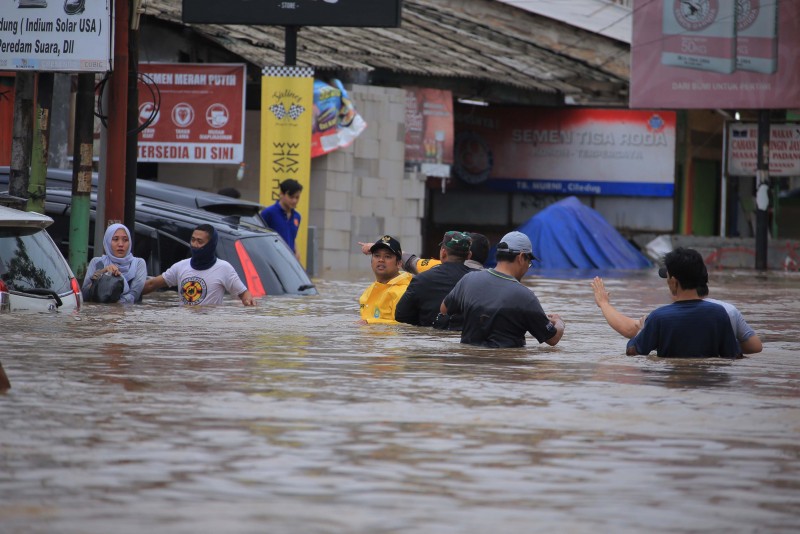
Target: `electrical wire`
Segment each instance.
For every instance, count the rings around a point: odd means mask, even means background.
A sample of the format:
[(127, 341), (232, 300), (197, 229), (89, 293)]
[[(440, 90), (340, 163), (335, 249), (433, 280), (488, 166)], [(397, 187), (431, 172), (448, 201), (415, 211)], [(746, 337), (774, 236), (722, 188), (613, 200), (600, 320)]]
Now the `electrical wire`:
[[(152, 77), (145, 73), (137, 72), (137, 83), (144, 86), (151, 97), (148, 101), (152, 101), (154, 105), (147, 119), (140, 124), (135, 128), (127, 131), (127, 135), (137, 135), (151, 125), (156, 119), (160, 111), (161, 105), (161, 95), (160, 90)], [(102, 105), (103, 95), (110, 77), (111, 73), (107, 72), (99, 82), (95, 85), (96, 103), (94, 113), (95, 117), (99, 118), (104, 127), (108, 129), (108, 116), (104, 111)]]

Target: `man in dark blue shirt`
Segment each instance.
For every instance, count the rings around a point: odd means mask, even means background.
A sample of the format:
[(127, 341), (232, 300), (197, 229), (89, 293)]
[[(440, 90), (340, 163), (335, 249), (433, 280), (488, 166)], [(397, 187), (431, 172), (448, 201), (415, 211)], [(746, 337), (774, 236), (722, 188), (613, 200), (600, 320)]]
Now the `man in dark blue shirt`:
[(295, 241), (302, 216), (295, 209), (299, 201), (303, 187), (297, 180), (287, 179), (279, 184), (280, 194), (278, 200), (272, 205), (262, 210), (260, 214), (267, 226), (277, 232), (284, 240), (299, 260), (300, 256), (295, 248)]
[(631, 355), (646, 355), (655, 349), (659, 357), (736, 357), (742, 355), (726, 310), (720, 305), (703, 301), (698, 294), (698, 288), (704, 284), (707, 276), (703, 259), (696, 250), (680, 247), (666, 254), (664, 260), (667, 283), (674, 300), (672, 304), (657, 309), (649, 315), (642, 329), (627, 345), (626, 354)]

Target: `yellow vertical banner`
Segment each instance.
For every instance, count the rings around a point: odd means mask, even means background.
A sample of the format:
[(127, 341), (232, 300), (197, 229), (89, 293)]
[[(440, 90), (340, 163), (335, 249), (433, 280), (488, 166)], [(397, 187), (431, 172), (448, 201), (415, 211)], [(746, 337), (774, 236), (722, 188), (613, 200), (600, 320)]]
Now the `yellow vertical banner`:
[(313, 67), (274, 66), (262, 68), (262, 81), (261, 133), (260, 156), (260, 203), (267, 206), (274, 204), (279, 198), (279, 184), (290, 177), (304, 186), (296, 210), (302, 218), (294, 245), (305, 268), (307, 263), (308, 230), (313, 104)]

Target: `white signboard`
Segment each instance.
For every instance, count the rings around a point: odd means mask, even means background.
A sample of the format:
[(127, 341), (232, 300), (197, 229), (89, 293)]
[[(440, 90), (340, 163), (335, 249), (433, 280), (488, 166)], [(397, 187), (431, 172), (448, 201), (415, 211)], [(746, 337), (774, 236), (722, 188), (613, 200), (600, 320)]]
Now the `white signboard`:
[(111, 0), (5, 0), (0, 7), (0, 70), (21, 70), (75, 72), (104, 72), (112, 69), (112, 47), (113, 31), (111, 21)]
[(455, 173), (461, 180), (474, 184), (488, 178), (487, 186), (496, 190), (578, 195), (673, 197), (674, 191), (675, 148), (676, 144), (676, 112), (662, 110), (633, 110), (574, 108), (563, 109), (490, 106), (456, 114)]
[[(800, 123), (786, 123), (770, 125), (769, 172), (770, 176), (800, 176)], [(727, 156), (728, 174), (732, 176), (755, 176), (757, 167), (758, 143), (758, 123), (728, 123), (728, 152)]]

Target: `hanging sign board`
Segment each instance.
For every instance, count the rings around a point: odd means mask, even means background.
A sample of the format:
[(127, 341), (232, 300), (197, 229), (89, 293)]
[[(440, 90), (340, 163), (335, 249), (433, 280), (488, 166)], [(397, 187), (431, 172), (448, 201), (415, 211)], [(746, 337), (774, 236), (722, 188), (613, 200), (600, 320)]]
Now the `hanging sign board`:
[(453, 99), (451, 91), (428, 88), (406, 87), (405, 146), (405, 162), (407, 168), (413, 168), (429, 176), (442, 177), (450, 177), (453, 160), (454, 132), (453, 113)]
[[(770, 176), (800, 176), (800, 123), (786, 123), (770, 125), (769, 172)], [(727, 164), (729, 176), (756, 176), (758, 148), (758, 123), (743, 123), (737, 122), (728, 124)]]
[(183, 0), (182, 21), (189, 23), (263, 25), (290, 26), (387, 27), (399, 27), (401, 16), (401, 0), (294, 0), (290, 1), (266, 0), (253, 1), (249, 0)]
[[(244, 155), (244, 117), (245, 65), (235, 64), (140, 63), (139, 70), (149, 85), (139, 84), (139, 124), (150, 123), (139, 135), (138, 160), (142, 162), (176, 162), (222, 164), (240, 164)], [(160, 105), (157, 109), (153, 94), (157, 87)]]
[(59, 1), (53, 0), (8, 0), (0, 5), (0, 70), (20, 70), (59, 72), (104, 72), (112, 69), (112, 47), (111, 0), (98, 1), (72, 0)]
[(489, 106), (485, 108), (457, 109), (456, 120), (455, 175), (463, 181), (474, 184), (486, 181), (488, 186), (496, 190), (578, 195), (607, 195), (669, 197), (673, 195), (676, 139), (676, 114), (672, 111), (572, 108), (566, 109)]

